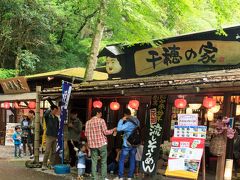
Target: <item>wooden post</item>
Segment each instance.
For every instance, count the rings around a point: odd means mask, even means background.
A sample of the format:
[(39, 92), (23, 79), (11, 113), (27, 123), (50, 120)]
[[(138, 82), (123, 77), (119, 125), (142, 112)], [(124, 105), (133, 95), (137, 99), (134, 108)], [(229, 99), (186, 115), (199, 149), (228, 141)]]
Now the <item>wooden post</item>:
[(205, 155), (205, 150), (203, 150), (202, 163), (202, 180), (206, 180), (206, 168)]
[(92, 98), (88, 98), (88, 102), (87, 113), (87, 119), (88, 121), (91, 117), (92, 105)]
[[(227, 137), (225, 137), (225, 145), (223, 149), (223, 155), (218, 157), (217, 161), (217, 165), (216, 174), (215, 180), (223, 180), (224, 178), (225, 165), (226, 157), (226, 149)], [(224, 108), (223, 112), (224, 116), (228, 116), (229, 118), (230, 114), (231, 97), (231, 95), (229, 94), (225, 94), (224, 97)]]
[(39, 163), (39, 144), (40, 140), (39, 142), (40, 134), (40, 98), (41, 86), (36, 86), (36, 107), (35, 124), (34, 135), (35, 133), (34, 142), (34, 161), (35, 163)]

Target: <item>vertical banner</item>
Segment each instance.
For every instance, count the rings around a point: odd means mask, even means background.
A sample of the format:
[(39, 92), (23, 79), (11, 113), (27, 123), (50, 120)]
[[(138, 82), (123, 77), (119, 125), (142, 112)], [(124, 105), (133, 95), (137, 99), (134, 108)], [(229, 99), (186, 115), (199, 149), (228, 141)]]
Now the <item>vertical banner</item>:
[(159, 95), (160, 96), (154, 95), (151, 100), (151, 106), (149, 110), (148, 120), (147, 125), (148, 129), (148, 133), (146, 138), (144, 141), (144, 150), (142, 160), (142, 166), (145, 173), (152, 175), (154, 175), (156, 171), (157, 164), (158, 158), (159, 160), (160, 145), (161, 141), (162, 129), (163, 124), (166, 110), (167, 98), (167, 96)]
[(60, 123), (58, 133), (57, 151), (57, 153), (59, 153), (60, 158), (61, 156), (62, 163), (63, 165), (64, 157), (64, 144), (63, 139), (64, 141), (64, 134), (63, 136), (64, 130), (64, 121), (66, 120), (67, 114), (67, 109), (71, 93), (72, 88), (72, 84), (64, 81), (62, 83), (62, 99), (61, 106)]

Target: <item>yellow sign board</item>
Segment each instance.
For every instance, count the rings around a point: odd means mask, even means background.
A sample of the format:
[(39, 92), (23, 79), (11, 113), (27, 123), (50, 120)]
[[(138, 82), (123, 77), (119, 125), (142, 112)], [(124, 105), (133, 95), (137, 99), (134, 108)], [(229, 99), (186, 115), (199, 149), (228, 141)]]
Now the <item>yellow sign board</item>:
[(192, 65), (203, 65), (207, 66), (214, 65), (236, 65), (240, 63), (240, 42), (234, 41), (229, 41), (207, 40), (202, 40), (200, 41), (186, 41), (170, 43), (167, 43), (160, 46), (141, 50), (136, 52), (134, 55), (136, 73), (138, 76), (142, 76), (149, 75), (156, 72), (175, 67), (185, 66)]

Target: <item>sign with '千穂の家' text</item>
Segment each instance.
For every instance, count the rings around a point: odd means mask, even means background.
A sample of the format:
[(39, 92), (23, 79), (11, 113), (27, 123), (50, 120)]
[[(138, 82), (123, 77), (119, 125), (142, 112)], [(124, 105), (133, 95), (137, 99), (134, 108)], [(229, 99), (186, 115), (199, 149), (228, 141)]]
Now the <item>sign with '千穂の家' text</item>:
[(144, 77), (171, 74), (178, 74), (226, 69), (240, 68), (240, 58), (239, 60), (240, 52), (240, 26), (233, 26), (235, 27), (223, 28), (227, 36), (219, 35), (216, 30), (189, 34), (163, 39), (155, 40), (151, 43), (138, 43), (131, 46), (117, 44), (119, 45), (109, 45), (100, 52), (100, 56), (106, 56), (108, 60), (110, 56), (112, 61), (107, 61), (106, 67), (107, 71), (109, 74), (109, 78), (129, 78)]
[(189, 41), (169, 43), (161, 45), (158, 47), (149, 48), (138, 51), (134, 54), (135, 62), (136, 74), (140, 76), (151, 74), (155, 72), (161, 71), (166, 69), (180, 66), (195, 65), (235, 65), (240, 62), (235, 60), (237, 60), (239, 56), (240, 43), (236, 41), (232, 41), (226, 42), (227, 41), (207, 40), (202, 41)]

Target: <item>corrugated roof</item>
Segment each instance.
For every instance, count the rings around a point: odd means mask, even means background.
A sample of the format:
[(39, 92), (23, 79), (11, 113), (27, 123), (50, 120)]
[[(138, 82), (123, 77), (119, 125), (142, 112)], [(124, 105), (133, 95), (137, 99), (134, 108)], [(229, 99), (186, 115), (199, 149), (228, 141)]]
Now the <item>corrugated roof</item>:
[[(83, 79), (84, 77), (85, 72), (85, 68), (78, 67), (76, 68), (71, 68), (62, 70), (54, 71), (43, 73), (36, 74), (32, 75), (26, 76), (27, 79), (32, 79), (46, 77), (53, 76), (57, 76), (74, 77)], [(107, 80), (108, 78), (108, 74), (106, 73), (95, 71), (94, 72), (93, 79), (96, 80)]]

